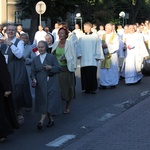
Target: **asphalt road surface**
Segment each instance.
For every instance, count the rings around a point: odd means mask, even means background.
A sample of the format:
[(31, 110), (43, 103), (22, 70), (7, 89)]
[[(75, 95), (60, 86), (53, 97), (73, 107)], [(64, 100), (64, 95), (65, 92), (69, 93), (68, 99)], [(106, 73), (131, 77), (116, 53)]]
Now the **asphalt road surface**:
[[(55, 150), (59, 149), (60, 150), (78, 138), (79, 138), (91, 131), (95, 128), (99, 126), (103, 125), (109, 120), (114, 118), (131, 107), (137, 103), (141, 101), (150, 95), (149, 91), (150, 89), (150, 77), (143, 77), (143, 78), (140, 84), (129, 86), (125, 84), (124, 80), (120, 81), (118, 86), (114, 89), (100, 90), (98, 89), (96, 94), (86, 94), (82, 93), (81, 89), (80, 80), (80, 74), (78, 69), (76, 75), (76, 99), (72, 101), (70, 112), (69, 114), (61, 114), (57, 116), (54, 116), (55, 125), (50, 128), (46, 128), (47, 120), (45, 122), (44, 126), (42, 130), (38, 131), (36, 127), (40, 117), (40, 115), (35, 113), (33, 108), (31, 112), (24, 112), (25, 121), (19, 130), (15, 130), (14, 134), (10, 135), (5, 143), (0, 143), (0, 150)], [(62, 101), (62, 105), (64, 108), (65, 103)]]

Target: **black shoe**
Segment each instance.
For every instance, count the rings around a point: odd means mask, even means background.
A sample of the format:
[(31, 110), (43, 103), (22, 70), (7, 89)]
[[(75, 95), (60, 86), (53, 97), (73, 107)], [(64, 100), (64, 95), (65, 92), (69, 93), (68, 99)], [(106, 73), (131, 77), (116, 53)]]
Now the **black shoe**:
[(94, 91), (89, 92), (92, 94), (96, 94), (96, 92)]
[(86, 94), (90, 94), (90, 91), (89, 90), (85, 90), (84, 93)]
[(106, 89), (108, 87), (100, 85), (99, 88), (100, 89)]
[(137, 84), (141, 83), (141, 79), (139, 80), (138, 80), (136, 84)]
[(49, 121), (47, 125), (47, 127), (51, 127), (54, 126), (54, 121)]
[(40, 129), (38, 130), (42, 129), (43, 125), (40, 121), (37, 125), (37, 129)]
[(126, 77), (120, 76), (119, 80), (124, 80), (125, 78)]
[(116, 88), (116, 86), (110, 86), (111, 90), (112, 89)]

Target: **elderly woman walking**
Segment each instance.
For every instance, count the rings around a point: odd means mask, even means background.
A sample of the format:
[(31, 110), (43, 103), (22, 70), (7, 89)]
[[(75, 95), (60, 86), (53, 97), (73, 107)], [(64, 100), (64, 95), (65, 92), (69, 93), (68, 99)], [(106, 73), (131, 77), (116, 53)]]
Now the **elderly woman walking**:
[(38, 48), (40, 55), (39, 55), (33, 59), (31, 66), (31, 77), (33, 85), (33, 87), (35, 87), (35, 111), (41, 114), (41, 118), (37, 126), (38, 129), (42, 129), (44, 122), (46, 117), (48, 117), (48, 122), (47, 127), (50, 127), (54, 125), (54, 121), (52, 115), (53, 114), (57, 114), (61, 112), (61, 105), (60, 94), (59, 85), (57, 77), (57, 75), (60, 71), (60, 67), (56, 58), (54, 55), (47, 53), (48, 46), (46, 42), (47, 41), (39, 41), (38, 46)]

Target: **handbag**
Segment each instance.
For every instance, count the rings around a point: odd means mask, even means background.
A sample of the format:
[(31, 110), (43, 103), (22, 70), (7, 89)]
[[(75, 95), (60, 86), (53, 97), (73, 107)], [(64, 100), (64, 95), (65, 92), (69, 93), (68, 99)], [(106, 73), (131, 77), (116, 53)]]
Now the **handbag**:
[(150, 76), (150, 60), (144, 60), (143, 64), (143, 68), (141, 70), (142, 74), (146, 76)]

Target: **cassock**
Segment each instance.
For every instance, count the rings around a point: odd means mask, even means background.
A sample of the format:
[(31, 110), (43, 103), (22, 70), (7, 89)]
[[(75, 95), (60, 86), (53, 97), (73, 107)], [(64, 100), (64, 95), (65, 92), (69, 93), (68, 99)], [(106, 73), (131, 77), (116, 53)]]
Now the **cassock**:
[(89, 92), (92, 92), (97, 90), (97, 73), (98, 61), (96, 60), (103, 60), (104, 58), (104, 57), (101, 45), (100, 39), (98, 38), (98, 34), (90, 32), (92, 33), (88, 34), (84, 34), (84, 32), (80, 38), (79, 37), (78, 46), (79, 48), (77, 54), (78, 57), (81, 56), (80, 62), (81, 70), (81, 80), (82, 90), (85, 90)]
[(10, 75), (7, 69), (7, 66), (5, 62), (5, 59), (1, 52), (0, 53), (0, 138), (6, 137), (10, 134), (13, 133), (13, 128), (18, 129), (19, 127), (16, 117), (14, 106), (11, 93), (7, 98), (5, 97), (4, 96), (4, 92), (8, 91), (12, 91), (12, 88)]

